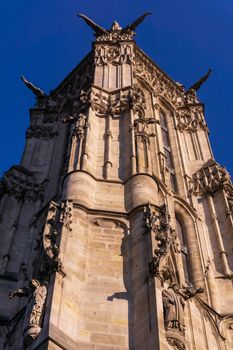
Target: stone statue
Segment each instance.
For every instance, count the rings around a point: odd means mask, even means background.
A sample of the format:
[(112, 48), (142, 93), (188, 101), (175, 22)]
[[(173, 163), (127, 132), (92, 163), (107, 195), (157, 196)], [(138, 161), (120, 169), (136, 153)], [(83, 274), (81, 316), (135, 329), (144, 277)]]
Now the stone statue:
[(165, 327), (166, 331), (176, 331), (180, 332), (184, 335), (185, 331), (184, 312), (185, 301), (184, 297), (180, 294), (178, 292), (179, 286), (176, 284), (170, 286), (167, 290), (163, 290), (162, 295), (163, 300), (164, 316)]
[(11, 299), (15, 296), (22, 297), (24, 296), (29, 297), (25, 314), (23, 329), (23, 334), (25, 345), (26, 346), (36, 339), (40, 333), (41, 329), (42, 318), (47, 294), (47, 290), (48, 286), (47, 281), (42, 283), (35, 279), (32, 279), (29, 286), (19, 288), (8, 294)]

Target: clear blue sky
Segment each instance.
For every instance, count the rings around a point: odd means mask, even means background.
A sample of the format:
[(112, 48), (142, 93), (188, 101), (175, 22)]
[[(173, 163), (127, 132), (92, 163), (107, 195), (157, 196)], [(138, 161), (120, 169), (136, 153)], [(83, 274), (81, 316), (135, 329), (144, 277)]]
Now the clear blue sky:
[(109, 27), (114, 19), (118, 20), (122, 25), (126, 25), (146, 11), (153, 12), (137, 30), (137, 43), (153, 60), (175, 80), (181, 82), (188, 87), (206, 72), (209, 68), (213, 68), (213, 74), (199, 92), (199, 96), (206, 106), (206, 117), (211, 134), (211, 142), (216, 159), (220, 164), (225, 165), (233, 176), (232, 150), (233, 143), (233, 0), (130, 0), (100, 0), (96, 1), (92, 0), (45, 0), (35, 1), (24, 0), (4, 1), (0, 0), (1, 8), (0, 34), (1, 32), (0, 71), (1, 80), (0, 91), (1, 100), (0, 175), (12, 165), (19, 163), (25, 141), (25, 132), (29, 124), (29, 109), (34, 103), (34, 98), (32, 94), (23, 84), (19, 78), (22, 74), (46, 92), (55, 88), (91, 48), (91, 43), (93, 36), (91, 29), (80, 19), (75, 15), (79, 12), (84, 13), (104, 27)]

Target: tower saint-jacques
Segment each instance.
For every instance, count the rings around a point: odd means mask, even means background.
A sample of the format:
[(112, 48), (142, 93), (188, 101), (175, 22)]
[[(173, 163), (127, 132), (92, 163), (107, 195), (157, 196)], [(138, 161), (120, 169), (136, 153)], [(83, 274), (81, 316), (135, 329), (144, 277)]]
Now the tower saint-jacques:
[(1, 235), (0, 260), (0, 349), (79, 350), (233, 350), (233, 187), (228, 171), (215, 161), (209, 142), (209, 132), (204, 115), (204, 106), (197, 96), (197, 90), (206, 86), (211, 69), (188, 89), (173, 80), (162, 70), (136, 45), (134, 38), (136, 29), (150, 12), (123, 28), (115, 21), (110, 29), (103, 28), (84, 15), (79, 15), (94, 32), (95, 36), (91, 51), (64, 80), (48, 95), (23, 76), (22, 81), (35, 94), (36, 104), (30, 111), (30, 125), (26, 133), (26, 144), (20, 165), (13, 165), (3, 176), (0, 183), (0, 229)]

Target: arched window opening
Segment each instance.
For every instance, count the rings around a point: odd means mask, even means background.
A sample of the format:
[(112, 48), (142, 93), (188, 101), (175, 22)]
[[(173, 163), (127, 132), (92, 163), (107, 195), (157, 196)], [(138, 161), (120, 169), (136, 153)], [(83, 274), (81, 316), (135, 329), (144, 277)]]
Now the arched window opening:
[(190, 279), (188, 267), (188, 261), (187, 256), (188, 252), (183, 228), (179, 220), (176, 217), (176, 227), (179, 239), (180, 240), (181, 250), (182, 259), (184, 272), (185, 280), (188, 283), (190, 283)]
[(166, 165), (170, 173), (170, 177), (171, 185), (173, 190), (176, 191), (176, 185), (175, 174), (174, 170), (173, 161), (172, 157), (170, 144), (169, 135), (167, 122), (165, 114), (162, 112), (160, 112), (160, 122), (162, 134), (163, 143), (165, 159), (166, 159)]

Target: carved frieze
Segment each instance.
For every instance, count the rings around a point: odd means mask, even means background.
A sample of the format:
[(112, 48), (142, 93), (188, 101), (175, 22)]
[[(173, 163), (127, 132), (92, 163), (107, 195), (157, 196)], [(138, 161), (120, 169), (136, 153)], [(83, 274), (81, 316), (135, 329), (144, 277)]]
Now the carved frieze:
[(177, 121), (177, 127), (181, 132), (186, 131), (190, 132), (194, 132), (201, 128), (202, 129), (208, 132), (208, 128), (203, 116), (203, 107), (200, 105), (195, 105), (193, 106), (188, 106), (185, 108), (180, 109), (176, 115)]
[(39, 184), (35, 178), (33, 174), (26, 169), (22, 167), (18, 166), (13, 166), (9, 171), (4, 174), (0, 181), (0, 194), (1, 196), (5, 194), (15, 197), (18, 200), (26, 201), (30, 201), (34, 202), (38, 200), (43, 200), (44, 186), (45, 188), (46, 181)]
[(129, 110), (133, 110), (134, 114), (139, 117), (144, 118), (145, 114), (146, 107), (145, 98), (142, 91), (138, 87), (134, 87), (127, 90), (119, 92), (115, 94), (109, 94), (100, 89), (93, 89), (92, 91), (90, 103), (91, 103), (91, 108), (95, 111), (97, 116), (102, 117), (109, 115), (113, 117)]
[(123, 33), (120, 31), (113, 31), (115, 32), (110, 32), (97, 37), (96, 40), (98, 42), (114, 42), (125, 41), (129, 41), (133, 40), (133, 36), (136, 34), (134, 32), (124, 33)]
[(51, 139), (58, 135), (58, 133), (57, 131), (53, 132), (53, 127), (51, 127), (44, 125), (40, 125), (42, 126), (32, 126), (29, 128), (28, 129), (26, 133), (26, 138), (30, 139), (31, 138), (38, 138)]
[(112, 64), (115, 65), (127, 63), (129, 64), (133, 62), (134, 55), (133, 53), (132, 46), (126, 44), (124, 45), (106, 45), (96, 46), (95, 51), (95, 65), (99, 66)]
[(193, 180), (190, 184), (190, 192), (194, 194), (194, 195), (211, 194), (221, 189), (225, 189), (227, 196), (229, 199), (229, 204), (231, 204), (233, 193), (233, 188), (230, 176), (226, 169), (213, 161), (206, 164), (203, 168), (196, 172), (193, 176)]

